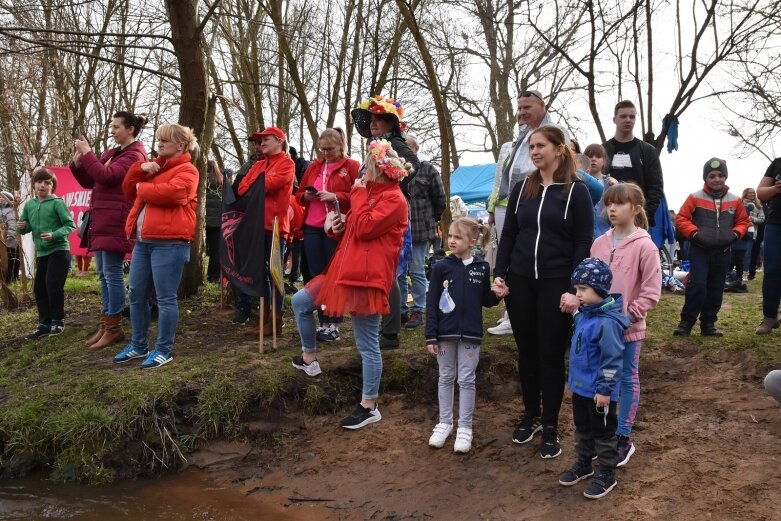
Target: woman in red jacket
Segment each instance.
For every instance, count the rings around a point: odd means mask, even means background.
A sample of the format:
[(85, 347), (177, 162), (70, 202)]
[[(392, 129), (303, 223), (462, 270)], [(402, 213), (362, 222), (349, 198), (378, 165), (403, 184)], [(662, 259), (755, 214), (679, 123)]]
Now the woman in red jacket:
[[(265, 173), (265, 217), (264, 221), (265, 239), (265, 262), (268, 267), (271, 250), (274, 217), (278, 221), (281, 256), (284, 258), (286, 240), (290, 232), (289, 206), (295, 175), (295, 165), (288, 153), (288, 144), (286, 134), (278, 127), (268, 127), (264, 130), (253, 134), (252, 139), (259, 143), (263, 158), (258, 160), (247, 172), (244, 176), (238, 175), (233, 183), (233, 189), (237, 197), (242, 197), (249, 191), (261, 174)], [(252, 305), (252, 296), (237, 291), (237, 313), (233, 320), (235, 324), (245, 324), (249, 321)], [(267, 269), (264, 287), (264, 296), (268, 304), (264, 314), (266, 322), (258, 325), (264, 329), (264, 335), (271, 335), (272, 329), (270, 307), (270, 297), (272, 286), (269, 269)], [(273, 303), (276, 308), (276, 331), (281, 331), (282, 323), (282, 309), (285, 297), (275, 289)], [(249, 334), (257, 335), (259, 330), (248, 330)]]
[(132, 250), (132, 243), (124, 234), (124, 224), (132, 204), (122, 193), (122, 183), (131, 165), (146, 158), (146, 151), (138, 136), (148, 120), (144, 117), (123, 110), (114, 114), (109, 130), (117, 146), (105, 152), (98, 159), (84, 136), (80, 136), (74, 143), (75, 150), (70, 167), (74, 177), (82, 187), (92, 190), (89, 219), (86, 231), (81, 238), (81, 245), (94, 253), (101, 288), (102, 306), (99, 331), (85, 341), (85, 346), (95, 349), (100, 349), (126, 338), (122, 326), (122, 314), (125, 304), (125, 289), (123, 269), (124, 256)]
[[(125, 224), (126, 237), (136, 239), (130, 271), (130, 318), (132, 329), (131, 342), (113, 358), (114, 363), (123, 363), (137, 358), (146, 357), (141, 369), (156, 368), (171, 361), (178, 316), (177, 292), (185, 264), (189, 262), (190, 244), (194, 239), (196, 228), (197, 191), (200, 173), (191, 162), (191, 152), (198, 153), (197, 140), (190, 128), (174, 124), (160, 126), (156, 135), (159, 158), (153, 161), (135, 163), (130, 169), (123, 183), (123, 190), (126, 197), (134, 202)], [(149, 295), (151, 287), (155, 289), (159, 312), (156, 342), (152, 351), (148, 352), (148, 340), (150, 321)]]
[[(331, 259), (337, 246), (338, 242), (326, 234), (324, 228), (327, 213), (335, 210), (337, 204), (340, 212), (346, 214), (350, 208), (349, 193), (361, 167), (358, 162), (348, 157), (348, 149), (344, 132), (341, 128), (328, 128), (320, 134), (318, 145), (321, 155), (311, 163), (304, 174), (296, 195), (304, 208), (304, 243), (305, 258), (312, 278), (323, 272)], [(323, 341), (335, 341), (340, 339), (338, 325), (343, 317), (326, 316), (320, 314), (321, 327), (317, 329), (317, 339)]]
[(295, 294), (292, 303), (302, 343), (302, 356), (293, 357), (293, 366), (312, 376), (320, 374), (321, 370), (316, 355), (316, 329), (313, 312), (318, 309), (335, 316), (350, 312), (352, 320), (356, 346), (362, 358), (363, 376), (362, 400), (352, 413), (339, 424), (346, 429), (357, 429), (380, 420), (381, 416), (376, 403), (382, 371), (382, 359), (379, 346), (379, 327), (381, 315), (389, 311), (388, 294), (396, 279), (396, 270), (404, 234), (408, 223), (407, 203), (399, 187), (399, 181), (407, 175), (409, 165), (399, 158), (388, 140), (377, 140), (370, 145), (364, 178), (355, 181), (350, 196), (351, 208), (343, 223), (338, 213), (332, 212), (333, 224), (329, 233), (342, 238), (325, 272), (311, 281), (306, 287)]

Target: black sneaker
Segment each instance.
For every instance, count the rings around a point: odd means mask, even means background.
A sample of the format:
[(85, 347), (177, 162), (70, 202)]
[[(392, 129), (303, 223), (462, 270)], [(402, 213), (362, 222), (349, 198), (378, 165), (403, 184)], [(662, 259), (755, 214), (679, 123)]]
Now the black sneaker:
[(421, 311), (414, 311), (410, 313), (408, 320), (405, 325), (405, 328), (409, 329), (413, 329), (419, 327), (423, 322), (423, 317)]
[(560, 446), (556, 428), (552, 427), (544, 427), (542, 433), (542, 443), (540, 449), (540, 456), (544, 459), (549, 459), (554, 458), (560, 455), (562, 451)]
[(559, 483), (564, 486), (572, 486), (580, 481), (593, 475), (594, 471), (591, 462), (590, 458), (579, 458), (568, 471), (560, 475), (559, 479)]
[(515, 443), (520, 444), (524, 444), (531, 441), (536, 433), (542, 430), (541, 421), (540, 416), (532, 416), (524, 413), (521, 418), (513, 433), (512, 440)]
[(596, 475), (584, 492), (584, 497), (591, 499), (598, 499), (607, 495), (617, 484), (614, 474), (613, 469), (604, 468), (600, 468)]
[(689, 336), (694, 325), (695, 324), (682, 320), (674, 330), (673, 333), (674, 336)]
[(51, 331), (51, 325), (42, 324), (38, 324), (38, 325), (35, 331), (25, 336), (25, 340), (32, 340), (40, 338), (49, 335)]
[(631, 457), (636, 451), (635, 447), (632, 442), (631, 438), (627, 436), (618, 435), (617, 438), (618, 460), (617, 467), (622, 467), (627, 464)]
[(717, 329), (714, 323), (701, 323), (701, 336), (714, 337), (723, 337), (723, 332)]
[(392, 349), (396, 349), (400, 347), (400, 342), (397, 334), (392, 336), (381, 334), (379, 345), (381, 350)]
[(59, 335), (59, 334), (63, 333), (64, 329), (64, 322), (62, 321), (53, 320), (49, 334), (51, 336)]
[(352, 413), (340, 422), (340, 426), (344, 428), (354, 430), (359, 429), (367, 425), (380, 421), (382, 417), (376, 404), (373, 410), (364, 407), (359, 403)]
[(251, 317), (249, 310), (239, 309), (236, 313), (232, 320), (232, 323), (238, 325), (243, 325), (247, 324)]
[(315, 333), (317, 340), (327, 342), (332, 342), (340, 340), (340, 334), (339, 330), (337, 326), (332, 324)]

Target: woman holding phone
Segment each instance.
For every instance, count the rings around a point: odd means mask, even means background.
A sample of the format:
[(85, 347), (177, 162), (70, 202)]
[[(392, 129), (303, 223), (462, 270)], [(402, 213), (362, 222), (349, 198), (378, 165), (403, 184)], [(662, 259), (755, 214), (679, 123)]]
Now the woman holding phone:
[[(328, 236), (324, 229), (327, 213), (332, 211), (346, 214), (350, 208), (349, 196), (351, 188), (358, 175), (360, 164), (349, 157), (344, 131), (340, 128), (328, 128), (320, 134), (318, 144), (320, 154), (309, 166), (305, 172), (296, 195), (304, 210), (304, 250), (307, 264), (312, 278), (322, 273), (331, 259), (338, 244), (337, 240)], [(337, 324), (342, 321), (342, 316), (332, 317), (320, 314), (320, 326), (317, 330), (317, 339), (321, 341), (335, 341), (340, 338)]]
[(99, 330), (85, 341), (85, 346), (95, 350), (106, 347), (125, 338), (122, 326), (122, 312), (125, 306), (125, 288), (123, 272), (123, 263), (126, 254), (132, 251), (133, 243), (125, 236), (124, 225), (133, 203), (123, 195), (122, 185), (130, 166), (139, 161), (146, 161), (147, 155), (143, 144), (138, 138), (147, 121), (146, 117), (123, 111), (114, 114), (109, 129), (116, 146), (106, 151), (98, 158), (81, 130), (74, 144), (75, 151), (69, 166), (74, 177), (81, 186), (92, 191), (87, 227), (81, 238), (81, 246), (94, 253), (97, 273), (100, 281), (102, 305)]

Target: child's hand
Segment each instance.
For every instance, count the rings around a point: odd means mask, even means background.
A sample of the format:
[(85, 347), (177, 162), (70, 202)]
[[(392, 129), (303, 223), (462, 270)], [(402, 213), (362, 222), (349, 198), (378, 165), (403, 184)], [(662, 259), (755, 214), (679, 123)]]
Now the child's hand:
[(562, 295), (560, 301), (560, 312), (568, 314), (574, 314), (578, 310), (580, 302), (576, 296), (567, 292)]
[(436, 357), (437, 356), (439, 352), (439, 347), (435, 344), (427, 344), (426, 348), (430, 354)]
[(596, 407), (605, 408), (609, 407), (610, 403), (610, 396), (596, 394), (594, 398), (595, 404), (596, 402)]
[(492, 292), (499, 298), (503, 298), (507, 296), (510, 292), (504, 281), (501, 277), (496, 277), (493, 282), (491, 288)]

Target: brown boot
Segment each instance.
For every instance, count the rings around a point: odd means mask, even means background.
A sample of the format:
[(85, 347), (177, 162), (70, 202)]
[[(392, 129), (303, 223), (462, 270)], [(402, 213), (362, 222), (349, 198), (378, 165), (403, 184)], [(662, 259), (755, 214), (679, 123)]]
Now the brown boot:
[(771, 333), (772, 329), (779, 328), (780, 323), (778, 319), (769, 317), (764, 317), (762, 321), (756, 330), (756, 335), (766, 335)]
[(106, 317), (105, 315), (101, 314), (99, 319), (100, 325), (98, 331), (84, 342), (85, 347), (90, 347), (94, 344), (98, 342), (104, 334), (106, 327), (105, 323)]
[[(259, 337), (260, 333), (260, 328), (262, 324), (265, 332), (266, 328), (266, 325), (271, 323), (270, 307), (266, 305), (263, 309), (263, 324), (258, 323), (257, 325), (245, 331), (245, 335)], [(258, 317), (258, 322), (260, 319)]]
[(106, 328), (105, 332), (99, 341), (89, 347), (92, 349), (98, 350), (106, 347), (114, 343), (125, 339), (125, 334), (122, 327), (122, 314), (112, 316), (107, 316), (105, 319)]
[[(283, 314), (281, 311), (276, 314), (276, 332), (277, 336), (281, 336), (282, 332), (283, 318), (282, 316)], [(264, 325), (264, 336), (272, 336), (273, 332), (271, 316), (269, 313), (268, 317), (268, 321)]]

